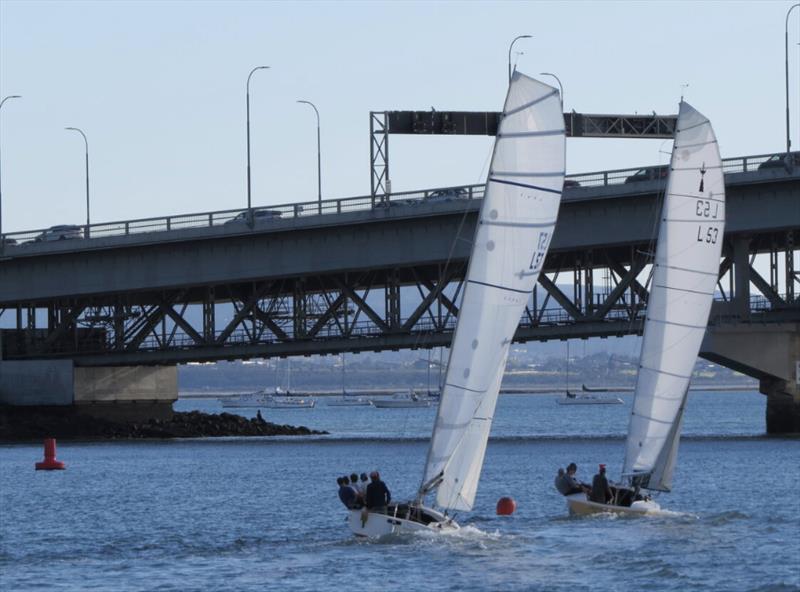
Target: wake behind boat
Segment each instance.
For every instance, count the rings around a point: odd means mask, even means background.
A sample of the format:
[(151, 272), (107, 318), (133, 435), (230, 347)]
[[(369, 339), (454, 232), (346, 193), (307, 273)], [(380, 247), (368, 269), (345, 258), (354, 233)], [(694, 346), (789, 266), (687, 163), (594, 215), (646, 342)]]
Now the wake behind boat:
[[(522, 314), (536, 284), (550, 244), (560, 204), (565, 172), (565, 137), (564, 120), (558, 90), (514, 71), (511, 79), (496, 137), (484, 197), (478, 217), (463, 293), (422, 482), (415, 501), (390, 507), (388, 513), (351, 510), (347, 522), (355, 536), (372, 537), (412, 531), (451, 532), (459, 526), (447, 515), (448, 511), (469, 511), (473, 507), (499, 390), (512, 340)], [(435, 492), (438, 510), (424, 506), (426, 496)]]
[(619, 404), (623, 404), (623, 400), (618, 397), (602, 397), (590, 394), (577, 394), (567, 391), (563, 397), (556, 399), (557, 404), (562, 405), (598, 405)]
[(605, 479), (603, 465), (592, 486), (591, 500), (583, 493), (567, 493), (569, 512), (576, 514), (611, 512), (636, 514), (657, 511), (661, 508), (640, 491), (671, 491), (683, 416), (690, 380), (707, 324), (718, 276), (725, 219), (725, 190), (719, 149), (710, 121), (685, 102), (681, 101), (660, 224), (633, 404), (627, 439), (621, 486), (611, 488)]

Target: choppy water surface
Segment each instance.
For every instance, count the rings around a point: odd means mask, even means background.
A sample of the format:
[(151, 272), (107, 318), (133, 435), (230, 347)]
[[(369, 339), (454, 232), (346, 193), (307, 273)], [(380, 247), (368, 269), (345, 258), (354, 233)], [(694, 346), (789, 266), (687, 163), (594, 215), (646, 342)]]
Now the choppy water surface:
[[(407, 536), (374, 543), (354, 540), (345, 528), (344, 512), (335, 494), (337, 474), (379, 468), (396, 498), (411, 497), (419, 481), (435, 409), (386, 410), (319, 406), (313, 410), (264, 410), (268, 420), (330, 430), (330, 437), (298, 439), (234, 439), (115, 443), (61, 443), (58, 456), (69, 464), (66, 472), (35, 472), (32, 464), (42, 456), (40, 446), (0, 446), (0, 590), (322, 590), (353, 587), (386, 590), (631, 590), (800, 591), (800, 440), (763, 437), (764, 399), (755, 393), (691, 393), (674, 492), (659, 499), (671, 514), (647, 518), (567, 517), (564, 501), (551, 487), (555, 469), (574, 460), (587, 480), (598, 462), (607, 462), (613, 475), (619, 474), (630, 398), (621, 406), (560, 407), (548, 396), (501, 396), (474, 512), (457, 517), (465, 528), (455, 536)], [(519, 502), (516, 515), (502, 518), (493, 514), (497, 498), (509, 494)], [(180, 401), (180, 409), (220, 410), (216, 402)]]

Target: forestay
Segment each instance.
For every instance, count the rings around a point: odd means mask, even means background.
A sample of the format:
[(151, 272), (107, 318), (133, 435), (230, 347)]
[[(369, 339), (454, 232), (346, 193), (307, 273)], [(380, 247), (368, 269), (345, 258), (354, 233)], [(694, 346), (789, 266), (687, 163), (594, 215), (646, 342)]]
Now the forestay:
[(717, 142), (709, 121), (685, 102), (681, 102), (660, 226), (633, 405), (626, 447), (624, 475), (637, 475), (639, 484), (650, 489), (669, 491), (676, 457), (684, 404), (693, 369), (706, 328), (718, 275), (725, 220), (725, 197), (723, 173)]
[(552, 237), (560, 202), (565, 166), (565, 130), (559, 97), (556, 89), (516, 72), (510, 84), (496, 140), (484, 198), (475, 235), (464, 292), (448, 363), (446, 377), (430, 447), (421, 494), (438, 485), (436, 502), (443, 508), (465, 510), (472, 509), (496, 402), (511, 341), (540, 272)]

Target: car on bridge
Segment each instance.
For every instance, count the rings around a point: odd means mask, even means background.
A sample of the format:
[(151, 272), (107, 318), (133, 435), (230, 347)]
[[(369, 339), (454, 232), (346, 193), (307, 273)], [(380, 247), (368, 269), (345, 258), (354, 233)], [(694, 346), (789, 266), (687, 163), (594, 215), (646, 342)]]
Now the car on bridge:
[(460, 187), (453, 187), (433, 191), (424, 196), (423, 201), (426, 202), (433, 202), (450, 201), (460, 199), (468, 199), (469, 195), (467, 189)]
[(83, 238), (83, 230), (81, 226), (75, 225), (55, 225), (45, 230), (34, 238), (34, 242), (47, 242), (64, 240), (81, 239)]
[(648, 167), (640, 169), (633, 174), (627, 177), (624, 182), (625, 184), (641, 182), (664, 179), (668, 176), (669, 167), (665, 165), (666, 166)]
[(576, 180), (572, 179), (565, 179), (564, 182), (563, 187), (564, 189), (581, 187), (581, 183)]
[(800, 152), (795, 152), (789, 153), (774, 154), (758, 166), (758, 170), (777, 168), (785, 168), (789, 170), (793, 167), (797, 167), (800, 166)]
[(249, 216), (252, 215), (253, 222), (272, 220), (282, 217), (282, 211), (276, 210), (252, 209), (254, 210), (246, 210), (241, 212), (233, 218), (225, 222), (224, 225), (229, 225), (247, 223)]

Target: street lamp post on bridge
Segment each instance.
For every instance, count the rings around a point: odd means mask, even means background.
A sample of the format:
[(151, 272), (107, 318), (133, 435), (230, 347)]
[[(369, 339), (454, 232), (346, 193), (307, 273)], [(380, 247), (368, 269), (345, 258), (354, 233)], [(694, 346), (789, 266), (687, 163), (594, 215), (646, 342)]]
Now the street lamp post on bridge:
[(85, 145), (85, 171), (86, 193), (86, 224), (84, 232), (84, 236), (89, 239), (90, 235), (90, 203), (89, 180), (89, 165), (88, 142), (86, 135), (81, 129), (74, 127), (66, 127), (65, 130), (79, 132), (83, 138)]
[(298, 103), (306, 104), (312, 107), (316, 115), (317, 129), (317, 144), (318, 178), (318, 212), (322, 214), (322, 203), (321, 180), (321, 155), (320, 132), (320, 116), (317, 108), (312, 102), (305, 100), (297, 100)]
[(786, 145), (787, 159), (791, 149), (790, 126), (789, 93), (789, 75), (788, 28), (788, 24), (791, 12), (796, 8), (800, 7), (800, 2), (790, 7), (786, 14), (785, 27), (785, 78), (786, 100)]
[(509, 46), (508, 55), (508, 79), (510, 83), (512, 77), (511, 56), (512, 49), (517, 40), (531, 38), (531, 35), (521, 35), (514, 38)]
[(539, 75), (553, 77), (557, 82), (559, 86), (560, 92), (560, 98), (562, 111), (563, 111), (564, 97), (563, 86), (558, 76), (552, 73), (543, 72)]
[(252, 209), (251, 192), (251, 174), (250, 151), (250, 81), (253, 75), (257, 70), (270, 68), (270, 66), (257, 66), (251, 70), (247, 78), (246, 91), (246, 132), (247, 154), (247, 207), (248, 211)]
[[(2, 191), (1, 179), (0, 182), (0, 237), (2, 236)], [(0, 111), (3, 105), (6, 101), (10, 99), (21, 98), (21, 95), (10, 95), (0, 100)], [(0, 239), (0, 248), (1, 250), (4, 244), (4, 240), (1, 238)]]

